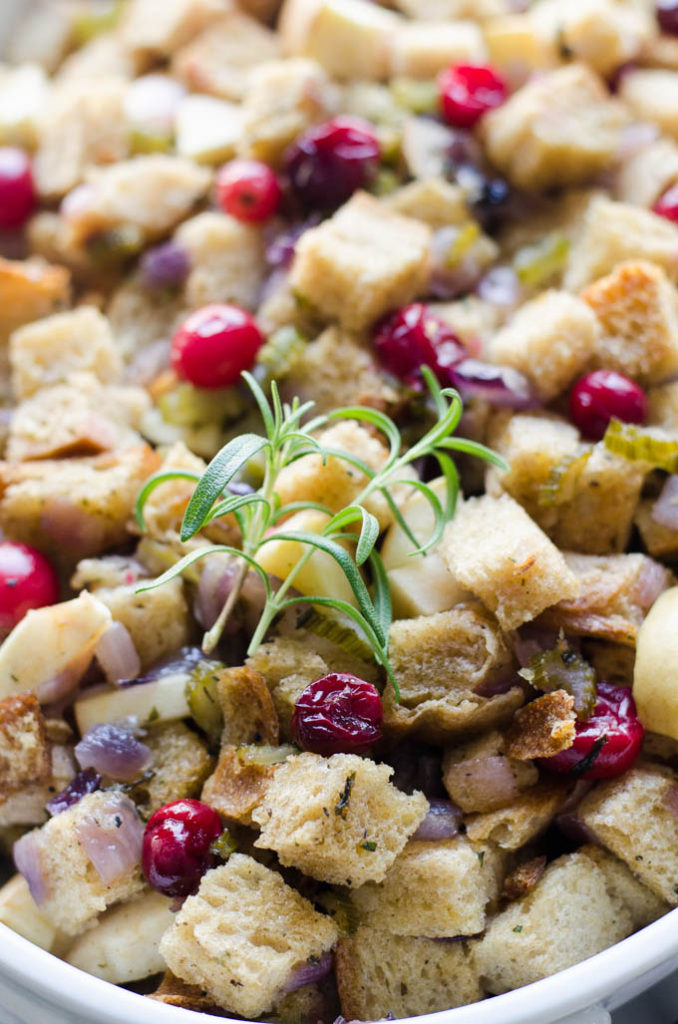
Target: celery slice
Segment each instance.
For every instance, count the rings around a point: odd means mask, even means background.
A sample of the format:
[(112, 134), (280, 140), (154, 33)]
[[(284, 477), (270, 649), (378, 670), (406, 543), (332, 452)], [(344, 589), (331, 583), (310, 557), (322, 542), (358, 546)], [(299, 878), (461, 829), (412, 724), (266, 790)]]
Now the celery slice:
[(589, 459), (594, 449), (590, 448), (580, 453), (567, 456), (551, 468), (548, 478), (540, 487), (538, 493), (538, 503), (540, 507), (550, 507), (564, 504), (573, 499), (577, 482)]
[(678, 473), (678, 439), (658, 429), (641, 427), (635, 424), (625, 423), (613, 418), (606, 431), (603, 442), (607, 450), (629, 461), (642, 461), (658, 469), (664, 470), (671, 474)]
[(531, 658), (527, 666), (519, 671), (519, 675), (536, 689), (547, 693), (562, 689), (574, 697), (574, 709), (580, 719), (588, 719), (595, 708), (596, 700), (596, 674), (592, 666), (561, 641), (554, 649), (540, 652)]
[(292, 373), (303, 356), (308, 343), (306, 338), (293, 326), (289, 325), (280, 328), (274, 332), (260, 349), (257, 355), (257, 364), (264, 367), (268, 376), (272, 379), (279, 379)]
[(445, 256), (445, 268), (452, 269), (459, 265), (472, 247), (481, 236), (481, 232), (479, 224), (475, 221), (469, 221), (460, 227)]
[(439, 99), (439, 90), (435, 80), (421, 80), (405, 77), (397, 77), (391, 81), (390, 88), (394, 99), (399, 107), (414, 114), (434, 114), (438, 111)]
[(538, 242), (520, 249), (516, 254), (513, 261), (514, 268), (521, 283), (526, 286), (541, 286), (557, 276), (564, 268), (569, 253), (570, 243), (566, 236), (556, 231), (547, 235)]
[(221, 662), (205, 660), (199, 663), (193, 671), (186, 685), (186, 699), (193, 719), (212, 741), (218, 741), (224, 726), (223, 714), (218, 695), (218, 671), (224, 667)]

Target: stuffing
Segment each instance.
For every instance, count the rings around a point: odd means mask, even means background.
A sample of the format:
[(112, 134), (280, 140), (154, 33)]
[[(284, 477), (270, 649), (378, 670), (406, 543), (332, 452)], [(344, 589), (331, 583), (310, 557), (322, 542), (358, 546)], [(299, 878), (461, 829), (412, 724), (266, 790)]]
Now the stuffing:
[[(56, 312), (67, 304), (70, 298), (70, 274), (64, 267), (51, 265), (38, 258), (23, 261), (0, 258), (0, 341), (4, 344), (15, 329)], [(6, 357), (3, 353), (3, 362)]]
[(159, 808), (174, 800), (198, 797), (202, 786), (213, 767), (213, 762), (203, 741), (198, 734), (181, 722), (176, 721), (149, 726), (142, 741), (151, 749), (152, 759), (148, 777), (139, 782), (130, 792), (143, 817), (147, 819)]
[[(203, 788), (201, 799), (212, 807), (230, 824), (253, 826), (252, 813), (264, 800), (278, 767), (277, 763), (267, 763), (266, 755), (276, 748), (256, 746), (234, 746), (222, 744), (218, 762), (214, 772), (207, 780)], [(281, 748), (280, 754), (281, 758), (287, 748)], [(295, 750), (291, 746), (287, 752)]]
[(137, 60), (150, 63), (155, 60), (170, 57), (199, 33), (218, 20), (231, 6), (229, 0), (166, 0), (163, 4), (162, 17), (158, 17), (157, 0), (131, 0), (126, 9), (120, 28), (121, 41)]
[(264, 676), (246, 666), (224, 669), (217, 673), (217, 697), (223, 714), (224, 726), (221, 738), (222, 744), (236, 745), (263, 743), (275, 746), (278, 742), (279, 734), (278, 720)]
[(175, 234), (175, 241), (188, 252), (192, 268), (184, 287), (185, 307), (193, 309), (217, 302), (230, 302), (249, 309), (256, 307), (265, 272), (264, 241), (260, 230), (254, 226), (244, 224), (225, 214), (207, 211), (185, 221)]
[(407, 22), (398, 26), (390, 41), (390, 76), (405, 76), (415, 79), (430, 79), (453, 64), (483, 64), (487, 58), (487, 51), (480, 27), (471, 21)]
[(609, 77), (619, 67), (638, 58), (653, 29), (651, 19), (643, 10), (606, 0), (546, 0), (529, 12), (541, 40), (568, 53), (569, 57), (586, 64), (603, 77)]
[(510, 804), (494, 811), (467, 815), (465, 821), (467, 838), (475, 843), (490, 843), (502, 850), (513, 852), (526, 846), (547, 830), (564, 806), (572, 787), (567, 782), (542, 780), (539, 785), (526, 790), (518, 795)]
[(658, 125), (662, 133), (674, 139), (678, 139), (678, 74), (675, 70), (634, 68), (622, 76), (619, 92), (621, 98), (638, 120), (652, 122)]
[(671, 139), (660, 137), (631, 156), (620, 169), (617, 182), (616, 196), (622, 203), (651, 207), (666, 190), (678, 180), (678, 145)]
[[(21, 830), (12, 839), (16, 839), (26, 828), (43, 824), (47, 819), (46, 803), (65, 788), (76, 776), (77, 768), (72, 753), (72, 747), (53, 742), (50, 751), (50, 776), (45, 782), (25, 785), (20, 789), (0, 800), (0, 829), (10, 829)], [(9, 845), (11, 851), (11, 841)]]
[(543, 757), (548, 758), (572, 746), (575, 736), (575, 727), (574, 698), (563, 690), (558, 690), (544, 694), (532, 701), (518, 711), (506, 734), (506, 752), (508, 756), (524, 761)]
[(28, 693), (0, 699), (0, 786), (3, 796), (34, 783), (43, 783), (52, 777), (52, 765), (49, 743), (47, 739), (44, 720), (37, 698), (33, 694)]
[(449, 226), (461, 226), (468, 223), (469, 216), (465, 193), (461, 187), (453, 184), (440, 177), (412, 181), (401, 187), (384, 199), (384, 205), (402, 215), (423, 221), (434, 230)]
[(545, 856), (540, 856), (520, 864), (505, 878), (502, 890), (500, 895), (502, 899), (511, 902), (527, 895), (542, 878), (548, 861)]

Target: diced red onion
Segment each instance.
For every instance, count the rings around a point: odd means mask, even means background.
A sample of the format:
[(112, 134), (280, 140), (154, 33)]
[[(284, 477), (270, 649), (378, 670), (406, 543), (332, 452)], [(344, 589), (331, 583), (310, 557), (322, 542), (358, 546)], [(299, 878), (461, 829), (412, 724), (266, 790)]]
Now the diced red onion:
[(48, 498), (39, 519), (40, 531), (65, 553), (79, 556), (102, 549), (102, 525), (98, 518), (67, 498), (57, 496)]
[(141, 676), (134, 679), (126, 680), (121, 684), (126, 687), (155, 681), (167, 675), (175, 675), (181, 672), (189, 673), (206, 657), (199, 647), (185, 646), (177, 652), (160, 660)]
[(224, 604), (231, 592), (238, 573), (238, 566), (232, 561), (216, 557), (204, 559), (203, 566), (195, 597), (194, 612), (196, 619), (203, 628), (209, 629), (215, 624)]
[(87, 768), (83, 771), (79, 772), (66, 788), (50, 800), (46, 805), (46, 809), (50, 815), (54, 816), (73, 806), (85, 796), (97, 791), (101, 787), (102, 777), (92, 768)]
[(146, 287), (152, 290), (159, 290), (171, 288), (180, 288), (185, 282), (191, 272), (191, 261), (187, 250), (174, 241), (169, 241), (148, 250), (141, 259), (140, 268), (143, 280)]
[(451, 268), (447, 264), (448, 256), (459, 229), (454, 227), (443, 227), (434, 232), (430, 247), (432, 268), (429, 289), (436, 298), (443, 300), (453, 299), (474, 289), (478, 283), (482, 274), (482, 268), (477, 261), (473, 246)]
[(144, 827), (131, 800), (123, 794), (111, 792), (106, 804), (97, 812), (97, 816), (86, 816), (74, 825), (78, 841), (104, 884), (108, 885), (130, 871), (140, 863)]
[(507, 805), (519, 796), (520, 791), (506, 757), (498, 755), (490, 757), (465, 760), (447, 768), (446, 779), (450, 779), (451, 788), (454, 794), (454, 776), (458, 774), (460, 783), (464, 790), (464, 799), (462, 803), (471, 807), (477, 805), (482, 806), (490, 801), (498, 807)]
[(678, 530), (678, 475), (672, 475), (667, 478), (659, 498), (653, 505), (651, 514), (654, 521), (668, 529)]
[(650, 558), (646, 558), (635, 586), (635, 596), (644, 612), (649, 610), (661, 593), (669, 587), (669, 575), (665, 567)]
[(95, 655), (109, 683), (116, 684), (123, 680), (133, 679), (139, 676), (141, 672), (141, 663), (130, 633), (122, 623), (113, 621), (100, 637), (95, 649)]
[(265, 258), (268, 265), (272, 268), (284, 270), (289, 268), (293, 260), (295, 253), (296, 243), (306, 230), (318, 224), (320, 219), (319, 215), (313, 215), (305, 220), (288, 226), (282, 231), (277, 224), (273, 232), (269, 234), (265, 252)]
[(316, 983), (324, 978), (331, 972), (333, 963), (332, 953), (326, 952), (319, 959), (317, 963), (306, 963), (294, 969), (283, 990), (286, 995), (308, 985)]
[(476, 289), (476, 294), (483, 300), (493, 305), (503, 307), (515, 307), (521, 300), (521, 286), (517, 275), (513, 267), (499, 266), (490, 269), (480, 280)]
[(496, 365), (473, 359), (465, 359), (450, 369), (451, 384), (457, 388), (465, 399), (473, 397), (482, 399), (497, 407), (516, 409), (534, 408), (538, 405), (527, 377), (523, 374), (511, 367)]
[(429, 801), (429, 809), (425, 817), (412, 837), (414, 840), (429, 841), (434, 841), (452, 838), (458, 833), (462, 818), (462, 811), (450, 801), (432, 797)]
[(121, 782), (132, 782), (147, 766), (151, 758), (151, 749), (137, 739), (130, 729), (108, 723), (101, 723), (90, 728), (73, 750), (81, 769), (93, 768), (101, 774)]
[(128, 86), (124, 102), (124, 110), (126, 118), (135, 129), (149, 136), (170, 137), (174, 134), (176, 113), (179, 105), (186, 93), (185, 88), (175, 79), (165, 74), (149, 74), (136, 79)]
[(544, 651), (553, 649), (556, 645), (558, 640), (558, 631), (552, 630), (543, 630), (533, 627), (529, 625), (522, 628), (516, 633), (512, 643), (513, 650), (521, 667), (527, 666), (531, 657)]
[(27, 833), (14, 843), (13, 852), (14, 861), (18, 870), (23, 876), (28, 884), (32, 897), (39, 907), (47, 897), (47, 885), (41, 861), (39, 838), (40, 834), (37, 829)]
[(590, 827), (574, 814), (559, 814), (555, 820), (556, 825), (564, 835), (572, 841), (579, 844), (588, 844), (601, 845), (597, 837)]
[(678, 820), (678, 784), (671, 786), (665, 793), (661, 801), (664, 807)]
[(125, 373), (125, 379), (126, 383), (138, 386), (147, 386), (169, 367), (171, 356), (171, 342), (165, 339), (161, 339), (153, 342), (137, 352), (128, 366)]

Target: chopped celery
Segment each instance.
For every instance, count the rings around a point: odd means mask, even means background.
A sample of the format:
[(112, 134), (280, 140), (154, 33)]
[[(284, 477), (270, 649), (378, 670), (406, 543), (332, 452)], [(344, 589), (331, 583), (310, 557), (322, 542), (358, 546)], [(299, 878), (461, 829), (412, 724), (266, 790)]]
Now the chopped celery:
[(521, 284), (526, 286), (537, 287), (545, 284), (559, 274), (564, 268), (570, 248), (570, 243), (566, 236), (558, 232), (554, 232), (547, 235), (537, 243), (526, 246), (518, 251), (514, 258), (513, 265)]
[(567, 456), (551, 468), (548, 478), (539, 488), (538, 497), (538, 503), (540, 507), (550, 507), (566, 503), (573, 499), (576, 484), (592, 453), (592, 447), (577, 454)]
[(547, 693), (557, 690), (564, 690), (574, 698), (574, 709), (580, 719), (588, 719), (593, 711), (596, 703), (596, 676), (594, 668), (565, 644), (561, 642), (554, 649), (540, 652), (530, 659), (527, 667), (520, 670), (519, 674), (536, 689)]
[(659, 429), (646, 428), (612, 419), (606, 431), (603, 442), (608, 451), (630, 461), (641, 461), (672, 474), (678, 473), (678, 439)]
[(290, 374), (303, 356), (308, 343), (306, 338), (293, 326), (289, 325), (280, 328), (273, 333), (259, 351), (257, 355), (257, 363), (265, 369), (268, 376), (272, 379), (279, 379)]
[(445, 257), (445, 268), (452, 269), (458, 266), (466, 256), (471, 248), (481, 236), (481, 232), (480, 227), (477, 222), (471, 220), (458, 229)]
[(337, 613), (313, 608), (300, 624), (305, 629), (334, 643), (348, 654), (359, 659), (370, 662), (374, 660), (372, 648), (358, 628), (348, 617), (341, 616)]
[(220, 662), (205, 660), (200, 662), (192, 672), (186, 686), (186, 699), (193, 719), (212, 741), (218, 741), (224, 725), (222, 708), (218, 696), (219, 670), (224, 667)]
[(399, 77), (392, 80), (390, 84), (392, 94), (397, 104), (407, 111), (416, 114), (433, 114), (437, 112), (439, 101), (439, 90), (435, 80), (420, 80), (404, 77)]
[(389, 125), (376, 125), (375, 130), (380, 146), (380, 155), (382, 164), (391, 166), (395, 164), (399, 161), (401, 155), (402, 133), (400, 128)]
[(125, 7), (125, 0), (107, 0), (97, 5), (85, 4), (78, 5), (73, 14), (72, 25), (73, 36), (78, 46), (83, 46), (97, 36), (115, 29)]
[(210, 845), (210, 852), (223, 861), (227, 861), (232, 854), (238, 850), (238, 843), (226, 827), (214, 842)]
[(373, 194), (380, 197), (392, 194), (400, 186), (400, 180), (396, 172), (388, 168), (381, 168), (371, 185), (370, 190)]
[(160, 396), (158, 405), (166, 422), (184, 428), (197, 429), (208, 424), (231, 422), (244, 412), (245, 406), (242, 396), (236, 388), (210, 389), (198, 388), (187, 382), (182, 382)]
[(158, 153), (167, 153), (171, 151), (174, 145), (174, 138), (170, 135), (157, 135), (145, 132), (138, 129), (135, 129), (130, 132), (130, 146), (132, 153), (136, 155)]
[(290, 743), (279, 746), (274, 746), (266, 744), (250, 744), (237, 747), (237, 756), (242, 764), (261, 767), (270, 766), (282, 763), (289, 757), (299, 753), (298, 748)]

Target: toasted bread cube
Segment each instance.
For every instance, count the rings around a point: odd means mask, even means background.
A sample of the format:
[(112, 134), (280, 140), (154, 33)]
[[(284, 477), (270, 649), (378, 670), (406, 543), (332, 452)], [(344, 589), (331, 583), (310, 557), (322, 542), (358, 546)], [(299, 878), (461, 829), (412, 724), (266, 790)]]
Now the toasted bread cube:
[(295, 968), (307, 961), (315, 962), (334, 945), (337, 937), (336, 926), (331, 919), (316, 912), (311, 904), (283, 881), (280, 875), (242, 854), (233, 854), (226, 865), (206, 872), (196, 895), (188, 897), (161, 943), (160, 951), (173, 974), (192, 984), (201, 986), (221, 1008), (248, 1018), (255, 1018), (271, 1009), (282, 994), (285, 984)]
[(0, 922), (41, 948), (51, 952), (57, 938), (57, 929), (42, 913), (32, 897), (27, 883), (21, 874), (16, 874), (0, 888)]
[[(125, 363), (132, 363), (132, 373), (141, 365), (139, 381), (148, 386), (157, 375), (158, 366), (168, 365), (170, 360), (168, 341), (189, 313), (184, 303), (183, 295), (172, 298), (168, 296), (162, 303), (157, 302), (157, 296), (144, 286), (138, 276), (132, 275), (124, 280), (120, 286), (114, 290), (106, 310), (116, 341), (118, 349)], [(158, 357), (149, 359), (156, 352)]]
[(484, 936), (475, 947), (475, 961), (482, 983), (491, 993), (498, 994), (542, 979), (591, 956), (629, 935), (633, 929), (632, 914), (603, 872), (587, 854), (585, 849), (561, 857), (549, 866), (539, 883), (527, 896), (510, 904), (491, 921)]
[(56, 794), (61, 792), (73, 779), (76, 774), (77, 768), (72, 753), (72, 748), (55, 743), (51, 745), (50, 757), (51, 771), (50, 776), (45, 782), (30, 784), (0, 800), (0, 830), (19, 827), (22, 831), (28, 826), (42, 825), (47, 819), (46, 803)]
[(672, 139), (660, 137), (625, 160), (619, 171), (616, 188), (616, 197), (622, 202), (651, 208), (657, 200), (678, 178), (678, 146)]
[(564, 284), (567, 289), (577, 291), (598, 278), (611, 272), (617, 264), (627, 260), (645, 260), (656, 263), (665, 270), (674, 282), (678, 277), (678, 227), (666, 219), (640, 207), (625, 203), (616, 202), (603, 195), (593, 197), (584, 215), (578, 235), (569, 252)]
[(170, 480), (161, 484), (151, 492), (144, 506), (143, 512), (145, 533), (152, 538), (161, 540), (169, 535), (178, 535), (186, 508), (195, 488), (195, 484), (206, 468), (205, 462), (188, 450), (182, 442), (177, 442), (167, 452), (159, 469), (160, 473), (175, 470), (195, 473), (195, 482), (189, 479)]
[(528, 761), (539, 758), (548, 758), (570, 748), (574, 742), (576, 715), (574, 711), (574, 697), (562, 688), (544, 693), (518, 710), (506, 733), (505, 748), (508, 755), (519, 760)]
[(601, 329), (595, 341), (591, 368), (603, 368), (617, 371), (636, 380), (644, 386), (656, 384), (676, 374), (678, 370), (678, 293), (662, 268), (646, 261), (628, 262), (617, 264), (610, 275), (592, 283), (580, 295), (597, 316)]
[(333, 78), (348, 80), (385, 79), (388, 75), (389, 48), (391, 40), (401, 22), (394, 14), (363, 0), (286, 0), (281, 16), (280, 31), (284, 50), (288, 55), (313, 57)]
[(0, 258), (0, 340), (5, 343), (12, 332), (22, 325), (54, 313), (68, 303), (70, 298), (70, 274), (64, 267), (51, 265), (38, 258), (22, 261), (11, 261)]
[(123, 43), (136, 59), (151, 62), (158, 59), (172, 56), (174, 52), (212, 24), (231, 8), (230, 0), (168, 0), (163, 5), (161, 18), (156, 0), (132, 0), (127, 6), (120, 28), (120, 33)]
[(517, 686), (491, 697), (482, 695), (510, 672), (512, 656), (495, 622), (479, 607), (460, 605), (452, 610), (393, 623), (390, 630), (389, 658), (400, 690), (400, 699), (397, 703), (389, 686), (383, 695), (385, 728), (397, 735), (407, 732), (435, 742), (472, 730), (479, 730), (507, 721), (524, 699), (522, 689)]
[(648, 425), (658, 426), (670, 431), (678, 429), (678, 382), (674, 381), (650, 388), (648, 392)]
[(129, 538), (128, 524), (132, 518), (135, 502), (141, 486), (158, 466), (157, 455), (146, 445), (137, 448), (90, 458), (22, 463), (0, 463), (0, 526), (7, 535), (44, 550), (61, 562), (70, 564), (86, 556), (97, 555)]
[[(121, 793), (98, 791), (84, 797), (76, 804), (52, 818), (40, 829), (30, 834), (36, 845), (45, 892), (32, 892), (41, 912), (67, 935), (78, 935), (102, 912), (115, 903), (132, 899), (142, 893), (143, 885), (140, 860), (143, 827), (132, 802)], [(107, 843), (112, 858), (118, 857), (124, 864), (131, 836), (138, 843), (139, 863), (105, 882), (86, 851), (85, 841), (95, 829)], [(121, 842), (115, 839), (123, 817)]]
[(507, 806), (491, 811), (468, 815), (465, 822), (467, 838), (476, 843), (489, 843), (503, 850), (515, 851), (530, 843), (548, 828), (563, 806), (571, 789), (566, 783), (557, 780), (543, 782), (522, 792)]
[(475, 3), (470, 0), (395, 0), (395, 6), (409, 17), (414, 19), (428, 21), (440, 21), (461, 18), (469, 18), (482, 22), (500, 15), (507, 13), (507, 7), (503, 0), (481, 0)]
[(43, 115), (49, 92), (49, 84), (45, 72), (38, 64), (26, 63), (11, 68), (3, 65), (0, 71), (0, 141), (2, 145), (15, 145), (32, 151), (36, 145), (40, 120)]
[(578, 582), (559, 551), (519, 505), (505, 494), (498, 498), (486, 496), (470, 499), (458, 508), (455, 518), (446, 528), (439, 552), (460, 582), (477, 595), (496, 616), (502, 629), (511, 629), (534, 618), (547, 607), (578, 594)]
[(493, 361), (511, 366), (525, 374), (531, 381), (537, 394), (542, 402), (548, 402), (564, 391), (581, 372), (593, 354), (600, 329), (595, 317), (581, 300), (564, 292), (551, 290), (524, 304), (506, 325), (493, 338), (490, 345), (490, 354)]
[(583, 183), (613, 163), (624, 116), (621, 106), (611, 99), (602, 81), (586, 65), (574, 64), (549, 72), (527, 83), (499, 108), (488, 113), (482, 120), (481, 132), (489, 158), (514, 185), (528, 189), (541, 189)]
[(678, 72), (664, 69), (633, 68), (622, 76), (619, 90), (620, 96), (638, 120), (652, 122), (658, 125), (662, 133), (674, 139), (678, 139)]
[(129, 134), (123, 111), (126, 83), (124, 79), (115, 76), (108, 79), (99, 75), (94, 79), (79, 80), (55, 87), (52, 91), (40, 132), (39, 144), (33, 165), (37, 189), (45, 199), (60, 198), (84, 180), (86, 172), (90, 166), (125, 160), (129, 154)]
[(373, 927), (369, 923), (361, 926), (350, 938), (341, 939), (335, 954), (335, 966), (342, 1013), (346, 1019), (375, 1020), (384, 1018), (391, 1012), (397, 1019), (459, 1007), (480, 1000), (483, 995), (468, 946), (465, 942), (442, 943), (426, 938), (393, 935)]
[[(252, 812), (263, 802), (278, 766), (257, 760), (257, 753), (262, 750), (266, 751), (271, 748), (262, 748), (255, 745), (242, 747), (223, 744), (215, 771), (207, 780), (202, 791), (201, 800), (212, 807), (229, 823), (246, 826), (253, 826)], [(293, 751), (294, 747), (289, 747), (289, 752)]]
[(222, 744), (232, 744), (236, 746), (254, 743), (263, 743), (275, 746), (278, 742), (279, 736), (278, 720), (264, 676), (246, 666), (222, 669), (217, 676), (217, 695), (224, 719), (224, 727), (221, 739)]
[(303, 234), (297, 245), (291, 280), (292, 286), (324, 316), (338, 319), (344, 328), (359, 330), (368, 326), (391, 308), (404, 304), (425, 291), (429, 268), (428, 248), (431, 230), (422, 223), (391, 212), (376, 199), (364, 193), (358, 193), (329, 220)]
[(468, 936), (481, 932), (485, 926), (488, 905), (498, 897), (502, 872), (502, 856), (489, 847), (475, 847), (463, 835), (449, 839), (434, 841), (411, 841), (399, 855), (381, 883), (369, 882), (353, 893), (352, 898), (364, 921), (391, 934), (432, 938)]
[(459, 186), (451, 183), (440, 177), (433, 177), (414, 181), (403, 186), (384, 199), (384, 204), (397, 213), (422, 221), (435, 230), (447, 226), (461, 226), (469, 222), (469, 215), (465, 191)]
[(586, 64), (603, 77), (609, 77), (618, 67), (637, 58), (646, 42), (653, 33), (652, 21), (643, 10), (616, 3), (612, 0), (548, 0), (530, 10), (530, 16), (543, 40), (566, 51), (570, 57)]
[(265, 271), (264, 242), (261, 231), (257, 228), (238, 221), (228, 215), (215, 212), (205, 212), (184, 222), (176, 233), (175, 239), (188, 253), (192, 268), (184, 288), (186, 304), (193, 309), (216, 302), (231, 302), (252, 310), (256, 307)]
[(329, 672), (346, 672), (375, 683), (380, 681), (380, 670), (372, 660), (366, 661), (356, 653), (350, 653), (327, 637), (295, 628), (289, 635), (280, 636), (260, 646), (256, 653), (247, 659), (247, 665), (264, 676), (269, 687), (273, 691), (287, 677), (298, 675), (309, 682)]
[(0, 701), (0, 791), (4, 796), (27, 785), (44, 782), (52, 776), (51, 756), (43, 718), (37, 698), (32, 693), (24, 693), (17, 696), (9, 696)]
[(581, 802), (576, 814), (594, 833), (600, 842), (620, 858), (637, 878), (657, 895), (673, 906), (678, 905), (678, 821), (664, 801), (667, 794), (676, 784), (676, 778), (670, 771), (654, 767), (636, 766), (617, 778), (603, 781)]
[(324, 70), (314, 61), (303, 58), (266, 62), (251, 71), (243, 107), (244, 119), (240, 155), (264, 161), (273, 165), (279, 165), (286, 147), (312, 125), (329, 118), (339, 104), (336, 88), (330, 81)]
[(94, 976), (115, 984), (127, 984), (164, 971), (166, 965), (159, 950), (161, 938), (174, 922), (174, 916), (170, 908), (171, 901), (157, 892), (150, 892), (131, 902), (107, 911), (92, 929), (88, 930), (69, 950), (65, 958), (66, 962)]
[(249, 69), (263, 62), (276, 59), (279, 55), (279, 42), (276, 34), (253, 18), (237, 11), (231, 11), (212, 24), (185, 46), (175, 52), (171, 66), (173, 74), (193, 92), (210, 94), (228, 100), (239, 101), (246, 95)]
[[(447, 749), (443, 759), (443, 783), (452, 801), (466, 813), (482, 813), (499, 809), (507, 805), (523, 791), (533, 786), (538, 780), (538, 772), (534, 764), (506, 756), (504, 734), (498, 731), (493, 731), (466, 743)], [(489, 772), (493, 767), (504, 783), (494, 791), (489, 789), (482, 774), (477, 771), (481, 767)]]
[(18, 399), (28, 398), (43, 387), (60, 383), (76, 372), (88, 372), (94, 374), (104, 385), (116, 382), (121, 374), (122, 366), (108, 320), (93, 306), (83, 306), (74, 310), (37, 320), (15, 331), (10, 338), (10, 356), (13, 390)]
[(283, 866), (294, 866), (312, 877), (331, 883), (357, 887), (370, 880), (381, 881), (399, 853), (426, 814), (429, 804), (420, 792), (407, 797), (388, 781), (394, 770), (385, 764), (378, 765), (357, 755), (336, 754), (326, 759), (312, 753), (304, 753), (286, 761), (276, 772), (263, 802), (252, 814), (253, 821), (261, 827), (261, 834), (255, 845), (264, 849), (274, 849)]
[(587, 845), (581, 849), (606, 876), (609, 891), (620, 898), (631, 915), (634, 929), (642, 928), (651, 923), (670, 909), (668, 904), (635, 878), (627, 866), (608, 851), (599, 846)]
[(202, 786), (213, 767), (213, 762), (202, 738), (182, 722), (174, 721), (148, 727), (143, 741), (152, 750), (151, 776), (136, 786), (131, 794), (146, 819), (160, 807), (173, 800), (198, 797)]
[(401, 76), (417, 79), (431, 79), (452, 64), (465, 63), (475, 64), (484, 63), (487, 59), (487, 51), (480, 28), (473, 21), (427, 22), (413, 22), (401, 24), (392, 37), (390, 48), (390, 76)]
[(129, 81), (137, 75), (138, 63), (125, 48), (119, 34), (114, 31), (106, 31), (94, 36), (94, 37), (67, 56), (60, 66), (55, 80), (59, 85), (68, 84), (78, 81), (90, 81), (98, 77), (123, 79)]
[(529, 13), (509, 13), (492, 18), (483, 25), (483, 34), (489, 57), (490, 64), (498, 70), (512, 86), (518, 87), (523, 85), (532, 71), (555, 67), (558, 63), (557, 49), (549, 40), (542, 37)]

